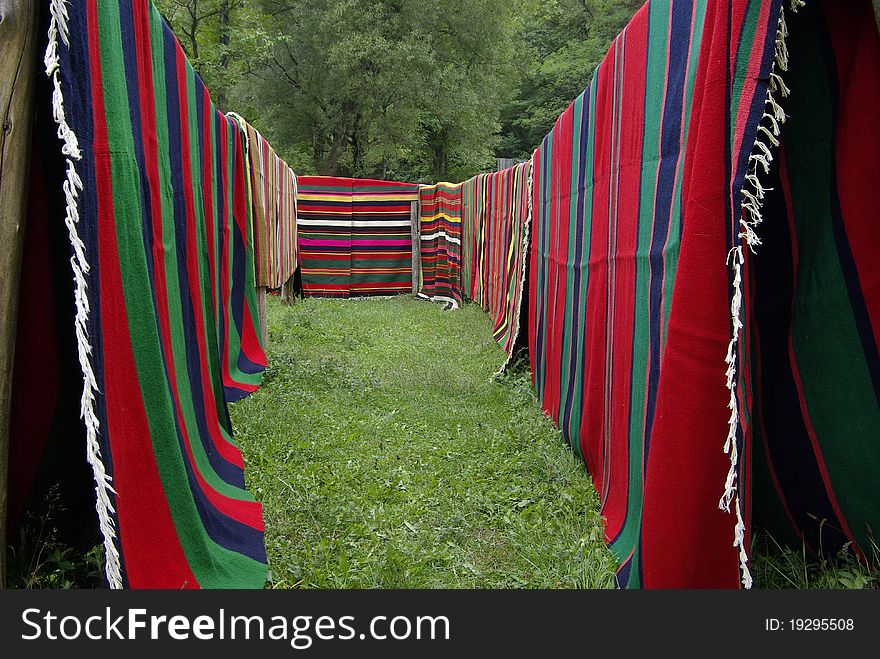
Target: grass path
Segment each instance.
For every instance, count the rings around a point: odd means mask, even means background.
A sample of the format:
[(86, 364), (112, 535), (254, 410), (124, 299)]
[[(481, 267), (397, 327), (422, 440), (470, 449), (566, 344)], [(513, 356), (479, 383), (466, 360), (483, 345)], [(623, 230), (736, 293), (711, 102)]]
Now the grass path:
[(245, 455), (249, 489), (264, 503), (272, 587), (397, 588), (613, 587), (615, 562), (603, 543), (597, 498), (583, 467), (537, 407), (525, 372), (513, 372), (492, 383), (488, 379), (503, 361), (503, 353), (492, 340), (487, 316), (476, 306), (446, 313), (437, 305), (403, 298), (360, 302), (307, 300), (290, 309), (270, 300), (270, 367), (262, 390), (234, 407), (231, 414)]

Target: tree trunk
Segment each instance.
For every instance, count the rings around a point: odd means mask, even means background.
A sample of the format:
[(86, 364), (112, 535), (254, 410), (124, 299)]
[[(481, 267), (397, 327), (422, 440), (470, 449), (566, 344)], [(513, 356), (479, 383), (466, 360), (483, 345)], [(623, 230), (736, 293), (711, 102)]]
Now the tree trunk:
[(34, 107), (34, 90), (37, 61), (35, 55), (38, 6), (36, 0), (0, 0), (0, 119), (0, 274), (0, 393), (0, 539), (3, 543), (0, 553), (0, 589), (6, 585), (5, 551), (7, 536), (6, 522), (8, 487), (8, 461), (10, 408), (22, 251), (27, 203), (28, 177)]
[(448, 168), (448, 157), (443, 147), (433, 149), (433, 166), (435, 179), (439, 181), (445, 180)]
[(449, 131), (446, 127), (439, 129), (433, 129), (429, 131), (427, 142), (432, 154), (433, 175), (436, 181), (440, 181), (445, 180), (447, 176), (448, 164), (448, 153)]
[(361, 116), (358, 113), (354, 118), (351, 141), (353, 166), (352, 164), (352, 175), (356, 177), (360, 177), (364, 176), (364, 165), (363, 167), (364, 158), (362, 136)]
[(319, 169), (319, 173), (324, 176), (338, 176), (339, 160), (350, 142), (350, 130), (354, 116), (355, 104), (351, 102), (346, 102), (341, 110), (341, 114), (330, 150)]
[(198, 36), (198, 20), (194, 20), (191, 25), (190, 31), (188, 33), (191, 43), (191, 51), (190, 56), (193, 62), (197, 63), (199, 59)]
[(230, 0), (221, 0), (219, 10), (219, 40), (222, 50), (222, 54), (219, 63), (223, 74), (221, 83), (217, 90), (215, 99), (217, 107), (225, 110), (226, 106), (226, 90), (228, 82), (228, 78), (227, 74), (231, 60), (231, 55), (229, 49), (231, 41), (230, 35), (231, 25), (231, 4)]
[(223, 47), (223, 53), (221, 56), (220, 64), (223, 69), (228, 69), (231, 59), (228, 49), (230, 45), (231, 6), (230, 0), (222, 0), (220, 4), (219, 14), (220, 32), (220, 43)]

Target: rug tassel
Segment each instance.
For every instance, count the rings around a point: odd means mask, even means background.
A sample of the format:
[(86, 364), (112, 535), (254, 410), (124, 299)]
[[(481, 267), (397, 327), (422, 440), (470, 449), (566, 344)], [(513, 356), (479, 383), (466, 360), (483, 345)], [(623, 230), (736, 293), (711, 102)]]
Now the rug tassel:
[[(756, 229), (763, 222), (762, 211), (765, 194), (772, 189), (761, 184), (761, 172), (768, 176), (774, 157), (772, 149), (780, 146), (781, 125), (788, 119), (786, 114), (774, 96), (777, 92), (783, 99), (791, 93), (779, 73), (788, 71), (789, 53), (786, 39), (789, 33), (784, 8), (780, 8), (775, 46), (775, 61), (770, 76), (765, 104), (765, 112), (757, 129), (758, 133), (749, 161), (749, 168), (741, 194), (740, 239), (753, 253), (761, 241)], [(741, 333), (744, 328), (742, 317), (744, 249), (741, 243), (728, 255), (728, 264), (733, 270), (733, 292), (731, 302), (732, 335), (725, 362), (727, 366), (726, 377), (730, 398), (728, 406), (730, 410), (729, 430), (724, 446), (724, 453), (730, 457), (730, 467), (725, 481), (724, 492), (719, 502), (719, 509), (730, 513), (732, 505), (736, 518), (733, 547), (738, 550), (742, 585), (748, 590), (754, 583), (748, 566), (749, 558), (746, 548), (745, 526), (740, 495), (738, 465), (739, 455), (737, 434), (740, 426), (739, 403), (737, 392), (737, 375), (738, 349)], [(804, 0), (792, 0), (790, 6), (793, 13), (805, 5)]]
[(232, 112), (227, 112), (226, 117), (232, 120), (236, 125), (244, 140), (245, 148), (245, 153), (249, 155), (250, 149), (250, 142), (247, 128), (248, 124), (238, 113)]
[(98, 388), (91, 361), (93, 349), (89, 341), (87, 325), (90, 313), (87, 291), (90, 268), (87, 260), (86, 247), (77, 230), (80, 218), (78, 210), (78, 197), (84, 185), (76, 170), (74, 161), (80, 161), (82, 157), (77, 138), (66, 118), (59, 68), (59, 39), (69, 49), (69, 37), (67, 0), (52, 0), (50, 4), (51, 17), (44, 60), (45, 72), (53, 84), (52, 103), (53, 118), (57, 126), (57, 134), (62, 143), (61, 152), (65, 156), (67, 168), (63, 189), (66, 203), (65, 221), (73, 254), (70, 260), (75, 287), (74, 292), (76, 309), (75, 326), (79, 362), (83, 377), (83, 390), (80, 402), (80, 415), (86, 429), (86, 454), (93, 471), (96, 496), (96, 510), (103, 539), (106, 578), (111, 588), (122, 589), (120, 558), (116, 543), (116, 530), (112, 516), (115, 512), (110, 495), (116, 494), (111, 484), (113, 478), (106, 473), (98, 437), (101, 424), (94, 411)]

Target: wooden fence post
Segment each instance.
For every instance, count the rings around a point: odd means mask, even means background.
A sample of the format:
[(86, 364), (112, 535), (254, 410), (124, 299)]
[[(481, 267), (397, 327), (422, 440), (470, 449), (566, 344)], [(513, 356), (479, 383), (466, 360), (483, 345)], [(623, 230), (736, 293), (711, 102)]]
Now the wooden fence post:
[(281, 303), (289, 307), (293, 306), (295, 298), (294, 293), (294, 283), (295, 277), (291, 276), (283, 285), (281, 289)]
[(11, 393), (16, 334), (24, 227), (27, 210), (27, 196), (33, 120), (36, 66), (35, 48), (38, 9), (36, 0), (0, 0), (0, 311), (0, 420), (0, 555), (0, 589), (6, 584), (6, 556), (9, 432)]
[(259, 319), (259, 327), (263, 343), (264, 349), (268, 349), (269, 345), (268, 320), (268, 309), (267, 305), (268, 287), (257, 287), (256, 291), (257, 295), (257, 311)]
[(873, 6), (875, 14), (876, 23), (879, 31), (880, 29), (880, 0), (873, 0)]
[(412, 256), (412, 291), (413, 295), (417, 295), (421, 289), (421, 249), (420, 226), (420, 201), (413, 201), (411, 204), (411, 214), (410, 218), (411, 222)]

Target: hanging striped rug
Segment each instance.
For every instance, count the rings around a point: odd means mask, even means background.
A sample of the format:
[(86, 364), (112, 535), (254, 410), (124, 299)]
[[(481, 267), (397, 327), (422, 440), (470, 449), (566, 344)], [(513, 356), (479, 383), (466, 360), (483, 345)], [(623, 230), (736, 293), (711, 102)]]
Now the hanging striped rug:
[(420, 291), (422, 295), (439, 302), (445, 302), (457, 308), (462, 302), (461, 275), (461, 240), (462, 184), (440, 183), (432, 186), (423, 186), (420, 191), (420, 233), (422, 281)]
[(298, 181), (300, 251), (304, 294), (311, 296), (349, 298), (398, 295), (412, 292), (412, 204), (418, 200), (419, 189), (417, 185), (361, 179), (303, 176)]
[(292, 169), (281, 159), (263, 136), (253, 127), (236, 114), (230, 114), (246, 136), (247, 150), (246, 166), (252, 198), (252, 223), (257, 286), (276, 290), (281, 288), (293, 275), (298, 266), (297, 209), (297, 179)]
[(647, 2), (613, 44), (588, 89), (561, 116), (534, 156), (534, 236), (530, 255), (529, 344), (535, 386), (542, 404), (586, 463), (600, 496), (607, 540), (621, 563), (619, 582), (628, 587), (750, 587), (750, 534), (759, 524), (813, 548), (840, 549), (870, 556), (871, 530), (880, 524), (880, 506), (872, 489), (880, 463), (880, 358), (880, 279), (877, 266), (876, 194), (878, 127), (871, 114), (880, 99), (880, 45), (869, 2), (734, 0), (723, 2), (671, 0)]
[(46, 68), (55, 89), (55, 115), (68, 172), (64, 181), (77, 303), (76, 327), (83, 380), (82, 413), (87, 432), (87, 456), (93, 468), (109, 586), (143, 588), (262, 587), (267, 574), (261, 505), (246, 492), (241, 454), (232, 437), (225, 401), (256, 386), (266, 361), (254, 327), (254, 281), (244, 276), (253, 269), (244, 143), (238, 126), (215, 109), (205, 88), (154, 6), (145, 0), (64, 2), (53, 0)]
[(525, 162), (497, 173), (479, 175), (462, 184), (462, 288), (464, 296), (483, 307), (488, 312), (493, 328), (493, 336), (508, 356), (508, 361), (513, 355), (520, 329), (520, 316), (526, 263), (530, 216), (529, 196), (531, 163)]

